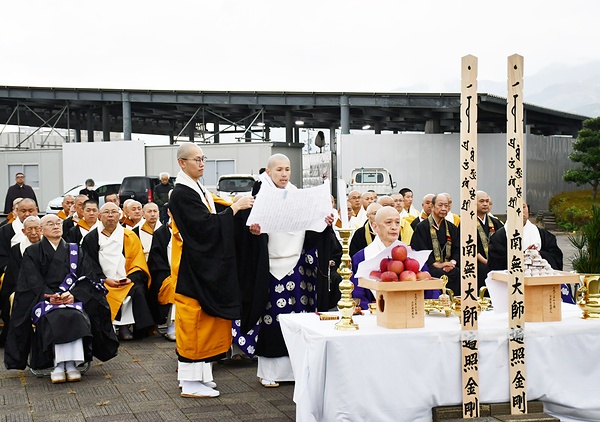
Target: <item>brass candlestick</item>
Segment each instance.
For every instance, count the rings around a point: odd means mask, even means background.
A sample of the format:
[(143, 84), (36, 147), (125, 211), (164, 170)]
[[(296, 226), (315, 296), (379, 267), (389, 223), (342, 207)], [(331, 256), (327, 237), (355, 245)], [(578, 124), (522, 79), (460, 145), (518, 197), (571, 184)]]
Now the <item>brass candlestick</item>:
[(335, 326), (335, 330), (359, 330), (358, 324), (353, 322), (352, 317), (355, 307), (355, 303), (351, 296), (354, 289), (354, 285), (350, 279), (352, 274), (351, 267), (351, 258), (349, 254), (349, 239), (354, 229), (350, 228), (335, 228), (339, 233), (342, 240), (342, 247), (343, 253), (341, 259), (341, 263), (338, 272), (342, 277), (342, 281), (339, 285), (339, 289), (341, 293), (341, 297), (337, 305), (341, 315), (340, 321)]

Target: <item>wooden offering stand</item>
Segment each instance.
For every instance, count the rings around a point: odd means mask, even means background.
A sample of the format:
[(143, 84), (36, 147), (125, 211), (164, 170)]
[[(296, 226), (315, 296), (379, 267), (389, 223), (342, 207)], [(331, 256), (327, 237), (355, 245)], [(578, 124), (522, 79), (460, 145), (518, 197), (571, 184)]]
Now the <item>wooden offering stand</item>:
[[(562, 298), (561, 297), (561, 284), (579, 283), (579, 275), (560, 271), (554, 271), (555, 275), (531, 276), (524, 276), (525, 289), (524, 293), (525, 319), (526, 322), (550, 322), (562, 320), (561, 309)], [(504, 282), (508, 282), (509, 278), (509, 274), (505, 272), (493, 272), (493, 279)]]
[(445, 282), (440, 279), (433, 279), (418, 281), (386, 282), (382, 282), (363, 278), (359, 278), (359, 287), (371, 289), (376, 291), (377, 313), (376, 311), (377, 325), (387, 328), (420, 328), (424, 327), (424, 290), (438, 290), (443, 288)]

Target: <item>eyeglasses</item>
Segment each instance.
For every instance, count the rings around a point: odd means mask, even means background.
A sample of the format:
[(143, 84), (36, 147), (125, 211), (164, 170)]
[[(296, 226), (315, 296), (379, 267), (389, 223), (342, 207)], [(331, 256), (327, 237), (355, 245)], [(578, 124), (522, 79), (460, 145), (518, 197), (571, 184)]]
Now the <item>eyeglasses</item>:
[(106, 215), (118, 215), (120, 212), (116, 210), (107, 210), (102, 212), (101, 213), (101, 214)]
[(181, 158), (182, 160), (187, 161), (196, 161), (197, 164), (200, 165), (200, 163), (206, 162), (207, 157), (205, 156), (201, 156), (203, 157), (187, 158)]
[(49, 222), (44, 225), (47, 227), (58, 227), (63, 225), (62, 221), (58, 221), (56, 222)]

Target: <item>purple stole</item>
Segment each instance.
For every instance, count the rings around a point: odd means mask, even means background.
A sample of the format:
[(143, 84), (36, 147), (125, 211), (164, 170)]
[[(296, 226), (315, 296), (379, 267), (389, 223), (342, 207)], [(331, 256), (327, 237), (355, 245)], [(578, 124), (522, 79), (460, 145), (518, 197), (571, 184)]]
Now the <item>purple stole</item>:
[[(63, 293), (71, 290), (71, 289), (80, 279), (88, 279), (85, 277), (77, 278), (76, 269), (77, 271), (78, 253), (78, 245), (74, 243), (69, 243), (69, 264), (70, 272), (65, 277), (59, 288), (60, 292)], [(33, 307), (31, 315), (32, 322), (35, 326), (41, 317), (56, 309), (60, 309), (71, 308), (83, 313), (83, 306), (82, 302), (75, 302), (72, 304), (65, 304), (55, 305), (46, 300), (38, 303)], [(103, 291), (105, 295), (107, 292), (106, 288), (101, 283), (94, 283), (90, 280), (94, 285), (95, 288), (101, 291)]]

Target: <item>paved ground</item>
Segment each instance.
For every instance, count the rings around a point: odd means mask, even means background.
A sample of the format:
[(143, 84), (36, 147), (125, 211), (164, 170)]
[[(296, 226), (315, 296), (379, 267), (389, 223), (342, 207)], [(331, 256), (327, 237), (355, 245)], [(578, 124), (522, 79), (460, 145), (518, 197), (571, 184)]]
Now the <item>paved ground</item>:
[(141, 340), (135, 340), (123, 343), (117, 357), (106, 363), (95, 362), (79, 383), (51, 384), (49, 377), (37, 378), (29, 371), (0, 370), (0, 421), (127, 421), (131, 420), (148, 421), (247, 421), (251, 420), (270, 421), (294, 421), (295, 406), (292, 400), (293, 384), (288, 383), (276, 388), (267, 389), (260, 385), (256, 376), (256, 362), (234, 362), (215, 365), (213, 375), (221, 393), (221, 397), (210, 399), (181, 398), (175, 371), (177, 364), (173, 344), (158, 336)]
[[(278, 388), (272, 389), (263, 388), (256, 379), (256, 362), (231, 362), (215, 365), (213, 373), (222, 396), (212, 399), (193, 399), (180, 397), (175, 370), (177, 366), (173, 343), (159, 336), (123, 343), (116, 358), (106, 363), (94, 362), (90, 369), (81, 382), (52, 385), (48, 377), (37, 378), (28, 371), (7, 371), (0, 368), (0, 421), (128, 421), (132, 420), (149, 421), (247, 421), (251, 420), (270, 421), (294, 421), (293, 384), (287, 383)], [(564, 253), (565, 271), (571, 270), (570, 259), (574, 252), (565, 234), (556, 233), (559, 245)]]

